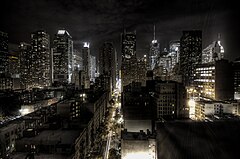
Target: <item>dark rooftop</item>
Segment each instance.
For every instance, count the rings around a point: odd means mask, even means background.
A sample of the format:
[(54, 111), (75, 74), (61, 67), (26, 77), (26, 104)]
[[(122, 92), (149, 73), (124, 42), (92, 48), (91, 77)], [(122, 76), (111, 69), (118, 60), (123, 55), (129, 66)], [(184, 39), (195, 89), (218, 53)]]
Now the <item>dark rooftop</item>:
[(234, 159), (239, 158), (239, 146), (240, 140), (239, 136), (240, 132), (240, 121), (221, 121), (219, 122), (175, 122), (157, 123), (157, 134), (158, 154), (158, 158), (165, 159), (178, 159), (182, 158), (184, 159), (188, 158), (201, 159), (205, 158), (212, 159)]

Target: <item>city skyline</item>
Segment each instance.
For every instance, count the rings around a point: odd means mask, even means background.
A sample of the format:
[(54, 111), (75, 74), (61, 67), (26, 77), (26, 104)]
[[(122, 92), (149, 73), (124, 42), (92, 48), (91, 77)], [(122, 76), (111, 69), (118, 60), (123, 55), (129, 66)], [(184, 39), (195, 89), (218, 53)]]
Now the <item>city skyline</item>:
[(102, 41), (112, 41), (116, 47), (119, 57), (120, 53), (120, 34), (125, 27), (129, 31), (137, 30), (137, 55), (142, 55), (149, 51), (149, 45), (153, 38), (153, 25), (156, 24), (156, 38), (160, 43), (161, 50), (169, 47), (170, 40), (179, 40), (183, 30), (195, 30), (199, 29), (203, 31), (203, 48), (207, 47), (213, 41), (217, 39), (218, 33), (221, 33), (223, 46), (225, 47), (226, 58), (233, 60), (237, 57), (237, 42), (238, 25), (235, 19), (237, 19), (239, 12), (234, 6), (234, 3), (225, 0), (220, 2), (216, 1), (209, 2), (204, 0), (196, 1), (190, 1), (183, 3), (177, 0), (171, 2), (163, 1), (159, 2), (155, 1), (132, 1), (128, 2), (104, 1), (99, 2), (91, 1), (53, 1), (49, 2), (45, 1), (34, 2), (17, 0), (13, 2), (4, 2), (1, 16), (2, 22), (7, 25), (1, 26), (1, 30), (9, 34), (9, 43), (28, 42), (30, 39), (28, 35), (32, 32), (40, 29), (44, 29), (49, 33), (52, 40), (58, 29), (64, 28), (69, 31), (73, 38), (75, 48), (80, 48), (83, 41), (90, 41), (93, 55), (98, 54), (98, 49)]
[(184, 0), (147, 0), (97, 0), (40, 0), (36, 1), (22, 0), (1, 2), (0, 54), (0, 159), (24, 158), (89, 159), (158, 159), (166, 158), (223, 159), (239, 158), (238, 150), (240, 128), (240, 57), (238, 53), (239, 31), (237, 20), (239, 13), (234, 2), (223, 0)]

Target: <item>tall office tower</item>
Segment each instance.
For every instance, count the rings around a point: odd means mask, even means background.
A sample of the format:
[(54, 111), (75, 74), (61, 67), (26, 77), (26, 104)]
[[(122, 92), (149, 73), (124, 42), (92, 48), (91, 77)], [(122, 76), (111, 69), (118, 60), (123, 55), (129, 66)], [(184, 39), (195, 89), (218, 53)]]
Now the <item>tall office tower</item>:
[(148, 66), (150, 70), (153, 70), (154, 69), (157, 62), (158, 58), (160, 54), (160, 45), (157, 41), (155, 35), (155, 24), (154, 27), (154, 32), (153, 39), (150, 45), (150, 49), (148, 57), (148, 61), (149, 59), (148, 64), (150, 66)]
[(145, 54), (144, 57), (137, 59), (137, 68), (136, 72), (137, 70), (137, 75), (136, 82), (140, 82), (143, 86), (146, 86), (147, 72), (147, 58)]
[(95, 78), (96, 68), (96, 57), (91, 55), (90, 56), (90, 60), (89, 73), (89, 77), (91, 82), (95, 82)]
[(8, 69), (11, 76), (15, 78), (19, 78), (20, 70), (20, 54), (19, 45), (15, 44), (9, 44), (9, 57), (8, 55), (9, 64)]
[(8, 34), (0, 31), (0, 73), (4, 73), (8, 72), (7, 67), (8, 69)]
[(73, 69), (79, 71), (83, 69), (83, 60), (82, 60), (80, 51), (79, 51), (75, 49), (73, 51)]
[(79, 84), (79, 71), (83, 69), (82, 66), (83, 68), (82, 63), (82, 59), (80, 53), (81, 52), (75, 49), (73, 51), (73, 72), (72, 76), (71, 83), (75, 84), (76, 88), (78, 88)]
[(111, 85), (112, 86), (110, 86), (112, 90), (115, 88), (116, 84), (116, 63), (117, 65), (116, 56), (116, 51), (114, 49), (113, 44), (109, 42), (105, 42), (100, 48), (99, 53), (99, 68), (100, 74), (105, 75), (103, 76), (108, 76), (110, 77)]
[(224, 55), (224, 49), (222, 45), (221, 44), (220, 33), (218, 36), (218, 40), (213, 42), (209, 46), (204, 49), (203, 48), (202, 55), (202, 63), (207, 63), (223, 59)]
[(180, 47), (180, 41), (171, 41), (170, 43), (169, 52), (168, 56), (171, 57), (171, 70), (172, 72), (177, 63), (179, 63)]
[(22, 89), (31, 89), (32, 87), (32, 70), (32, 46), (29, 44), (21, 42), (19, 47), (20, 53), (19, 58), (20, 56), (20, 84)]
[(40, 30), (39, 31), (33, 32), (31, 35), (32, 55), (32, 71), (33, 75), (32, 77), (33, 83), (33, 87), (45, 87), (50, 86), (51, 82), (50, 71), (50, 39), (49, 34), (46, 33), (46, 31)]
[(84, 42), (83, 44), (82, 53), (81, 51), (82, 56), (81, 54), (83, 61), (83, 69), (87, 74), (88, 75), (89, 75), (90, 61), (90, 43), (86, 42)]
[(157, 61), (153, 70), (153, 75), (155, 78), (158, 77), (162, 79), (163, 80), (167, 80), (168, 74), (169, 76), (169, 72), (171, 65), (171, 58), (172, 57), (168, 56), (168, 53), (165, 47), (165, 50), (158, 56)]
[(73, 43), (72, 38), (69, 33), (65, 30), (58, 30), (57, 35), (56, 33), (53, 42), (53, 60), (54, 82), (60, 84), (67, 84), (71, 82), (73, 69)]
[(83, 60), (83, 71), (82, 73), (85, 78), (84, 79), (84, 84), (83, 84), (85, 89), (90, 88), (90, 70), (89, 72), (90, 68), (90, 44), (89, 42), (85, 42), (84, 41), (83, 46), (81, 53), (82, 54), (81, 56)]
[(123, 87), (131, 83), (136, 80), (137, 76), (137, 66), (136, 49), (136, 31), (134, 32), (128, 32), (124, 31), (124, 32), (122, 35), (122, 60), (121, 71), (121, 75), (122, 87)]
[(180, 41), (180, 71), (182, 75), (183, 79), (183, 84), (184, 82), (185, 86), (188, 86), (192, 84), (194, 79), (194, 71), (196, 67), (196, 65), (201, 63), (202, 51), (202, 31), (198, 30), (194, 30), (190, 31), (183, 31), (183, 34)]
[(157, 76), (161, 78), (163, 80), (168, 80), (168, 76), (169, 77), (172, 64), (172, 62), (171, 64), (172, 60), (170, 56), (168, 56), (168, 53), (162, 53), (158, 59), (157, 65), (155, 67), (153, 71), (154, 73), (155, 78)]

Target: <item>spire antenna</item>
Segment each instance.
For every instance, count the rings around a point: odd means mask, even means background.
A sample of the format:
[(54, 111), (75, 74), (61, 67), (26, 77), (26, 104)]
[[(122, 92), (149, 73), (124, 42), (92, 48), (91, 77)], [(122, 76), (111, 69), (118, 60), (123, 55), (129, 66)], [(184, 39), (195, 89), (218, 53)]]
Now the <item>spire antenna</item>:
[(154, 25), (154, 39), (152, 40), (156, 40), (155, 35), (155, 23)]

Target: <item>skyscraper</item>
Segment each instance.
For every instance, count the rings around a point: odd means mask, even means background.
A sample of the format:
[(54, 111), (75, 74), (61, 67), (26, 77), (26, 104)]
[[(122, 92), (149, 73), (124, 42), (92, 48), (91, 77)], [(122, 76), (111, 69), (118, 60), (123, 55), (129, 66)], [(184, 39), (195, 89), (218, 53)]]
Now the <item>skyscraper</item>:
[(224, 55), (224, 49), (222, 45), (221, 44), (220, 35), (218, 35), (218, 39), (217, 41), (213, 41), (212, 44), (211, 44), (202, 51), (202, 63), (207, 63), (223, 59)]
[(81, 69), (82, 71), (83, 63), (82, 65), (83, 61), (81, 57), (80, 51), (79, 51), (75, 49), (74, 48), (73, 55), (73, 66), (74, 70), (80, 71)]
[(169, 52), (168, 56), (172, 57), (171, 58), (171, 65), (172, 63), (171, 67), (171, 71), (173, 71), (173, 68), (177, 65), (175, 64), (179, 63), (180, 47), (180, 41), (171, 41), (170, 44)]
[(8, 34), (4, 32), (1, 32), (0, 30), (0, 73), (4, 73), (7, 72), (8, 64)]
[(137, 77), (135, 81), (138, 82), (139, 82), (144, 86), (146, 85), (146, 81), (147, 75), (146, 77), (147, 73), (147, 58), (145, 54), (142, 58), (138, 58), (137, 61), (137, 71), (136, 69), (137, 73)]
[(73, 43), (72, 38), (69, 33), (65, 30), (58, 30), (57, 35), (56, 33), (53, 42), (53, 60), (54, 82), (61, 84), (66, 84), (71, 82), (72, 75), (73, 69)]
[(43, 87), (50, 86), (51, 82), (50, 77), (50, 39), (49, 34), (46, 33), (46, 31), (40, 30), (39, 31), (33, 32), (31, 35), (32, 55), (32, 73), (33, 87)]
[(114, 89), (116, 85), (116, 53), (114, 49), (113, 44), (110, 42), (106, 42), (100, 47), (99, 54), (99, 68), (100, 74), (107, 76), (109, 76), (111, 81), (111, 88)]
[(96, 68), (96, 57), (91, 55), (90, 56), (90, 62), (89, 73), (89, 77), (91, 82), (95, 82), (95, 78)]
[(83, 76), (85, 77), (84, 80), (84, 88), (90, 88), (90, 62), (91, 64), (90, 57), (90, 44), (89, 42), (85, 42), (84, 41), (82, 50), (81, 54), (82, 52), (83, 66)]
[(18, 78), (20, 73), (20, 54), (19, 45), (15, 44), (9, 44), (9, 54), (8, 58), (9, 62), (8, 71), (11, 76), (14, 77)]
[(183, 79), (183, 83), (187, 86), (191, 85), (193, 83), (194, 77), (193, 78), (195, 67), (196, 69), (196, 65), (201, 63), (202, 51), (202, 31), (198, 30), (192, 30), (190, 31), (183, 31), (183, 34), (180, 41), (180, 69)]
[(82, 70), (82, 62), (83, 62), (81, 57), (80, 55), (80, 51), (79, 51), (75, 49), (73, 51), (73, 71), (71, 83), (75, 84), (76, 88), (78, 88), (79, 84), (79, 71)]
[(150, 70), (153, 70), (154, 69), (157, 62), (158, 56), (159, 58), (160, 50), (160, 45), (157, 41), (155, 35), (155, 24), (154, 26), (154, 32), (153, 39), (150, 45), (150, 49), (148, 57), (148, 61), (149, 59), (148, 64), (150, 66), (148, 66)]
[(32, 69), (32, 46), (29, 44), (21, 42), (19, 47), (20, 53), (20, 84), (22, 89), (28, 89), (32, 88)]
[(122, 45), (121, 43), (122, 49), (122, 58), (121, 73), (122, 87), (123, 87), (129, 84), (137, 79), (137, 66), (136, 49), (136, 31), (134, 32), (128, 32), (124, 31), (124, 32), (122, 35)]
[(124, 33), (122, 35), (122, 46), (121, 44), (122, 50), (122, 62), (129, 61), (131, 59), (136, 58), (136, 31), (132, 32), (126, 32), (124, 29)]

